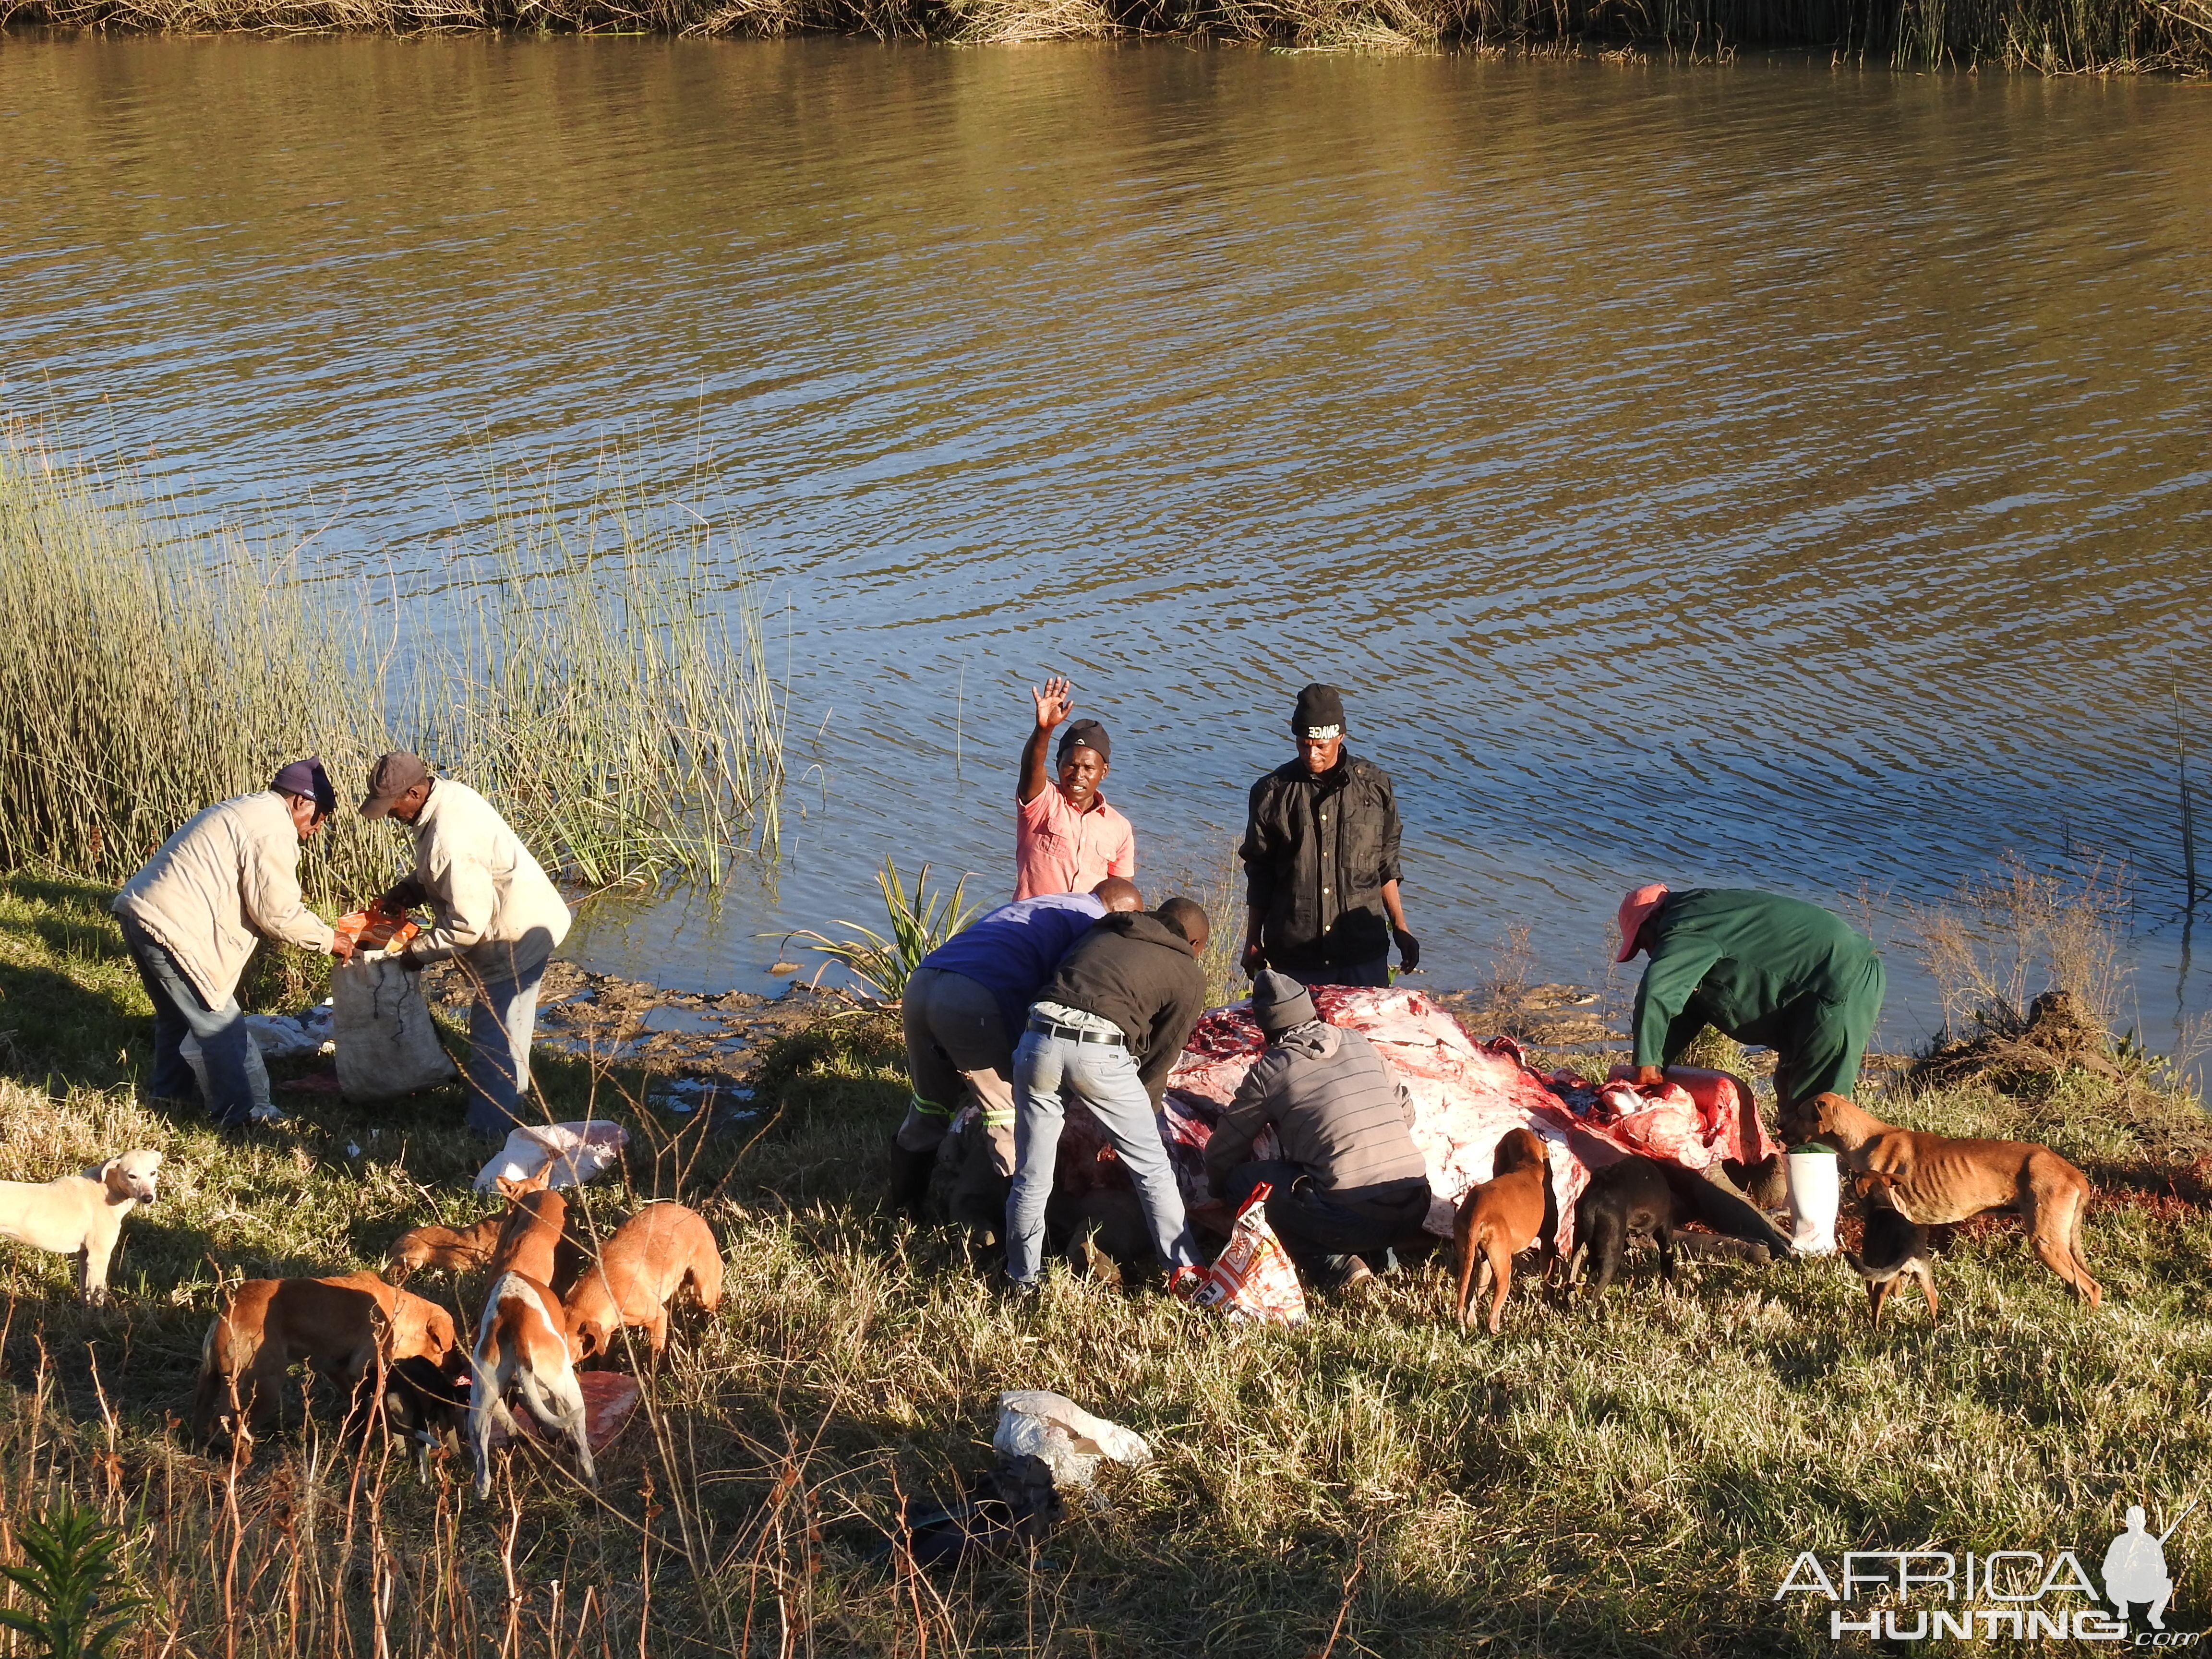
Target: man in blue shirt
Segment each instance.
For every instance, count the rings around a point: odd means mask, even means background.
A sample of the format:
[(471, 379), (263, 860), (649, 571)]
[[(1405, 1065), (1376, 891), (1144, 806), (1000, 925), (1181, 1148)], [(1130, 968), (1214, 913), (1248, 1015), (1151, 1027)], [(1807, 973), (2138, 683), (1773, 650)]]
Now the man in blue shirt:
[(901, 1002), (912, 1098), (892, 1145), (892, 1204), (917, 1219), (939, 1146), (962, 1103), (963, 1091), (979, 1103), (998, 1174), (1010, 1179), (1014, 1170), (1012, 1068), (1013, 1040), (1026, 1030), (1030, 1005), (1053, 975), (1061, 957), (1104, 914), (1142, 910), (1142, 896), (1132, 881), (1110, 876), (1085, 894), (1048, 894), (1001, 907), (978, 920), (926, 957), (910, 975)]

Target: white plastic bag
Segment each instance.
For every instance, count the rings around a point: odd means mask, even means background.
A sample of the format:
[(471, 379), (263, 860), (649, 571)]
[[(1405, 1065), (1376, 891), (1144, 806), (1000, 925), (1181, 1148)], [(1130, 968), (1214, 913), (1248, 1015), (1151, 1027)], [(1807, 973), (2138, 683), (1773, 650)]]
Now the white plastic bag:
[[(244, 1065), (252, 1103), (251, 1115), (255, 1120), (277, 1115), (271, 1099), (271, 1085), (258, 1042), (248, 1041)], [(204, 1055), (198, 1039), (188, 1032), (180, 1043), (179, 1052), (197, 1079), (204, 1102), (212, 1100)]]
[(333, 968), (331, 980), (337, 1072), (343, 1097), (353, 1102), (385, 1100), (456, 1080), (459, 1070), (441, 1045), (417, 975), (410, 973), (395, 959), (362, 952)]
[(480, 1171), (473, 1185), (477, 1192), (492, 1192), (498, 1179), (524, 1180), (550, 1165), (548, 1183), (557, 1189), (592, 1180), (617, 1162), (629, 1137), (620, 1125), (605, 1120), (587, 1120), (514, 1128), (503, 1146)]
[(1010, 1456), (1035, 1455), (1050, 1468), (1055, 1486), (1064, 1489), (1088, 1488), (1102, 1456), (1131, 1467), (1144, 1463), (1152, 1455), (1149, 1443), (1133, 1431), (1090, 1413), (1063, 1396), (1048, 1390), (1002, 1391), (1001, 1413), (992, 1442), (997, 1450)]

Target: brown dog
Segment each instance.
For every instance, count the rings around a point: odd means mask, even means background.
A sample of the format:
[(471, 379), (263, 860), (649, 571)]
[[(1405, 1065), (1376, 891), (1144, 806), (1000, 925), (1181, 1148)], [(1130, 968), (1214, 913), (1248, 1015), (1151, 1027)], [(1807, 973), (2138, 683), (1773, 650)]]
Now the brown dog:
[(1552, 1205), (1548, 1160), (1543, 1140), (1530, 1129), (1517, 1127), (1503, 1136), (1493, 1153), (1493, 1178), (1470, 1189), (1458, 1209), (1454, 1230), (1460, 1265), (1457, 1307), (1461, 1328), (1468, 1327), (1472, 1298), (1483, 1288), (1477, 1281), (1478, 1267), (1492, 1287), (1487, 1324), (1491, 1334), (1498, 1334), (1510, 1285), (1512, 1257), (1540, 1241), (1547, 1269), (1556, 1255), (1556, 1242), (1544, 1226)]
[(459, 1230), (433, 1224), (413, 1228), (396, 1239), (388, 1255), (385, 1275), (392, 1284), (403, 1284), (413, 1270), (441, 1270), (459, 1274), (484, 1266), (490, 1261), (501, 1235), (518, 1201), (527, 1193), (547, 1189), (547, 1176), (543, 1172), (520, 1179), (496, 1177), (497, 1189), (509, 1200), (507, 1207)]
[(700, 1307), (710, 1312), (720, 1304), (724, 1266), (713, 1233), (698, 1213), (678, 1203), (650, 1203), (622, 1224), (605, 1246), (598, 1266), (583, 1271), (568, 1300), (568, 1334), (579, 1359), (605, 1352), (616, 1332), (626, 1324), (646, 1327), (651, 1352), (656, 1355), (665, 1350), (669, 1325), (668, 1303), (688, 1284)]
[(556, 1264), (567, 1223), (567, 1203), (562, 1194), (542, 1185), (515, 1195), (487, 1263), (494, 1275), (509, 1272), (518, 1273), (550, 1286), (556, 1275)]
[(373, 1273), (359, 1273), (337, 1278), (248, 1280), (237, 1286), (205, 1337), (193, 1407), (193, 1428), (203, 1441), (212, 1437), (219, 1427), (244, 1428), (248, 1437), (271, 1419), (284, 1395), (286, 1371), (292, 1364), (305, 1361), (318, 1372), (355, 1389), (378, 1368), (412, 1356), (441, 1361), (458, 1340), (452, 1317), (438, 1305), (390, 1285)]
[(1810, 1103), (1817, 1120), (1816, 1137), (1837, 1147), (1851, 1170), (1885, 1176), (1887, 1200), (1899, 1214), (1923, 1226), (1954, 1223), (1990, 1210), (2017, 1211), (2039, 1259), (2094, 1307), (2101, 1301), (2101, 1288), (2087, 1270), (2081, 1247), (2081, 1227), (2091, 1186), (2083, 1172), (2045, 1146), (2019, 1141), (1952, 1138), (1899, 1127), (1874, 1118), (1841, 1095), (1820, 1094)]

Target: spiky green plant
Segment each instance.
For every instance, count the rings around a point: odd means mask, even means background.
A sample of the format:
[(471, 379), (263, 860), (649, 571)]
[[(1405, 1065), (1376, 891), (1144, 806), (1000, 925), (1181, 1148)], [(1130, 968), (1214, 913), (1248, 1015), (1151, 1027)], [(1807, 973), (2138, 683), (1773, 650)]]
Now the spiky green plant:
[(0, 1625), (34, 1642), (49, 1659), (100, 1659), (129, 1629), (133, 1613), (146, 1604), (143, 1598), (123, 1593), (124, 1571), (116, 1559), (122, 1540), (94, 1510), (64, 1494), (42, 1515), (21, 1522), (15, 1536), (27, 1565), (0, 1566), (0, 1572), (34, 1604), (32, 1609), (0, 1608)]
[(892, 859), (887, 857), (877, 878), (888, 919), (889, 934), (840, 918), (830, 925), (850, 931), (837, 938), (811, 929), (793, 933), (789, 938), (824, 958), (815, 977), (832, 965), (842, 965), (871, 993), (887, 1000), (899, 1000), (912, 973), (925, 957), (973, 921), (981, 907), (964, 904), (964, 874), (948, 894), (929, 890), (929, 865), (922, 865), (908, 893)]

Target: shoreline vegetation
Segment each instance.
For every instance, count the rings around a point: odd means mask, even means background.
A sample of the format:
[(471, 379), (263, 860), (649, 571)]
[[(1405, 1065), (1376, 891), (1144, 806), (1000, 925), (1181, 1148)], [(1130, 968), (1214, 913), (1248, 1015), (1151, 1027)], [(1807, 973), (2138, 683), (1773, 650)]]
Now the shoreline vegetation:
[(1215, 44), (1318, 52), (1458, 52), (1725, 61), (1744, 48), (1829, 51), (1839, 64), (2021, 70), (2042, 73), (2212, 73), (2212, 0), (0, 0), (0, 22), (106, 31), (416, 33), (467, 31), (659, 34), (685, 37), (778, 37), (811, 32), (975, 46), (1164, 37)]
[(207, 805), (262, 787), (283, 760), (319, 751), (343, 804), (302, 855), (302, 884), (316, 902), (350, 908), (397, 878), (399, 843), (351, 811), (374, 756), (406, 748), (486, 793), (554, 876), (574, 890), (639, 884), (676, 872), (711, 883), (748, 851), (774, 854), (783, 773), (784, 702), (767, 663), (763, 619), (744, 564), (722, 556), (720, 528), (658, 514), (612, 465), (604, 465), (580, 500), (568, 500), (550, 475), (526, 488), (492, 478), (495, 508), (483, 547), (457, 547), (441, 562), (434, 611), (403, 596), (379, 610), (363, 582), (318, 578), (228, 528), (179, 527), (93, 470), (50, 456), (16, 433), (0, 438), (0, 869), (42, 866), (119, 884), (180, 823)]

